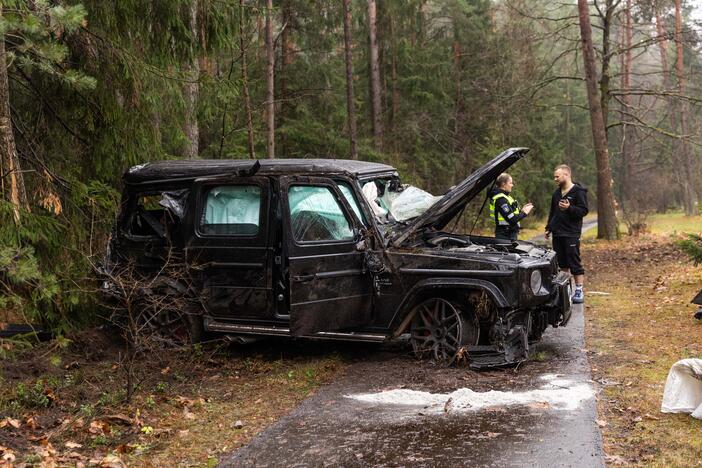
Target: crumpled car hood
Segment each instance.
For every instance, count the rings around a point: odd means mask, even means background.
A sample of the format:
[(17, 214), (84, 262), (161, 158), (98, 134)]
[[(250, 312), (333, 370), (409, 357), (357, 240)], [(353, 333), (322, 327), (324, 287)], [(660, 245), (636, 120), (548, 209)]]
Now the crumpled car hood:
[(469, 202), (479, 193), (496, 179), (498, 175), (506, 170), (513, 164), (528, 153), (529, 148), (510, 148), (497, 156), (473, 173), (459, 184), (452, 188), (439, 200), (422, 214), (413, 220), (407, 225), (401, 228), (397, 227), (389, 239), (389, 243), (397, 248), (412, 235), (422, 229), (429, 228), (440, 230), (454, 218), (463, 208)]

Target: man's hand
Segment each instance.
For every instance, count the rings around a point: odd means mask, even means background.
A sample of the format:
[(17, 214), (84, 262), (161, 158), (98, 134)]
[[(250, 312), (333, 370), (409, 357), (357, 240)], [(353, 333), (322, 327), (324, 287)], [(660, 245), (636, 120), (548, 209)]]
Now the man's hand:
[(570, 202), (567, 198), (565, 199), (561, 199), (559, 202), (558, 206), (561, 211), (566, 211), (570, 206)]
[(527, 215), (529, 215), (533, 209), (534, 207), (532, 203), (530, 202), (523, 206), (522, 211), (523, 212)]
[(544, 236), (547, 241), (549, 239), (551, 234), (550, 230), (546, 229), (545, 232)]

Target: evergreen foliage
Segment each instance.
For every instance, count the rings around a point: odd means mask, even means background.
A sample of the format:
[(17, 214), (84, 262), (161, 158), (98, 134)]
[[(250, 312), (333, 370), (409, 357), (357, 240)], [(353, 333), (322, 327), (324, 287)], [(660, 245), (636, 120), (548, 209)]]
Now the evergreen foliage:
[[(241, 56), (246, 53), (256, 155), (266, 154), (264, 106), (266, 87), (261, 2), (246, 0), (241, 8), (238, 0), (8, 0), (4, 2), (0, 30), (6, 37), (13, 129), (32, 207), (15, 226), (8, 202), (0, 204), (0, 321), (21, 313), (34, 320), (65, 327), (94, 314), (90, 279), (93, 257), (102, 253), (117, 205), (121, 173), (130, 166), (152, 160), (176, 158), (188, 141), (183, 123), (194, 116), (199, 126), (199, 155), (204, 158), (248, 158)], [(398, 0), (378, 2), (378, 36), (381, 69), (384, 145), (381, 151), (373, 149), (366, 0), (351, 1), (359, 160), (384, 161), (399, 168), (406, 181), (440, 194), (506, 147), (527, 146), (533, 151), (513, 169), (516, 199), (535, 203), (537, 216), (545, 216), (553, 187), (552, 168), (563, 161), (573, 167), (575, 180), (591, 188), (590, 201), (595, 206), (595, 169), (585, 94), (577, 53), (579, 37), (572, 19), (574, 4), (548, 5), (535, 0)], [(338, 0), (278, 0), (274, 2), (276, 50), (276, 141), (277, 157), (349, 157), (342, 5)], [(646, 127), (641, 132), (640, 161), (642, 185), (658, 197), (646, 205), (660, 210), (680, 203), (671, 164), (675, 141)], [(623, 174), (619, 151), (620, 113), (611, 110), (609, 134), (615, 181)], [(689, 45), (685, 59), (692, 71), (701, 69), (696, 34), (690, 29), (684, 37)], [(187, 115), (184, 86), (195, 79), (198, 85), (196, 116)], [(647, 71), (636, 86), (661, 91), (661, 77)], [(639, 106), (655, 110), (665, 109), (664, 99), (642, 95)], [(482, 199), (468, 209), (460, 228), (470, 230)], [(653, 15), (642, 1), (635, 18), (643, 24)], [(667, 133), (675, 132), (666, 117), (649, 125)], [(688, 86), (693, 92), (702, 86), (700, 74), (691, 73)], [(658, 52), (651, 48), (639, 59), (649, 67)], [(243, 19), (245, 51), (240, 50), (239, 19)], [(700, 122), (700, 108), (692, 106), (690, 121)], [(663, 13), (668, 31), (673, 29), (668, 5)], [(191, 31), (190, 13), (197, 8), (197, 27)], [(197, 61), (200, 75), (194, 78), (188, 66)], [(647, 30), (642, 25), (634, 39), (644, 39)], [(651, 117), (642, 111), (642, 128)]]
[(678, 240), (677, 244), (683, 252), (685, 252), (693, 263), (696, 265), (702, 264), (702, 236), (695, 234), (686, 234), (687, 239)]

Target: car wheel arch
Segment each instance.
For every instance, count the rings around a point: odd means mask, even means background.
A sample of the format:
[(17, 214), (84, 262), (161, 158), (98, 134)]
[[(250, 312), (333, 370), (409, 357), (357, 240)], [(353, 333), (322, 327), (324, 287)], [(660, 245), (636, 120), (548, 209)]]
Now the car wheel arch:
[(486, 294), (492, 301), (497, 308), (507, 308), (509, 304), (503, 294), (496, 285), (486, 280), (475, 278), (434, 278), (420, 281), (409, 290), (400, 304), (396, 309), (390, 324), (391, 335), (397, 337), (406, 331), (411, 321), (411, 313), (413, 308), (428, 298), (437, 297), (453, 299), (458, 295), (471, 291), (478, 291)]

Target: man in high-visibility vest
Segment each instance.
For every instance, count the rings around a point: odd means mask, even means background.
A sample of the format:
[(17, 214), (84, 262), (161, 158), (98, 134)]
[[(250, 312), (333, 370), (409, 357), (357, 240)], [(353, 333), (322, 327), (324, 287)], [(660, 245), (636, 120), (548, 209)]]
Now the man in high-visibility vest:
[(495, 237), (516, 242), (520, 228), (520, 221), (531, 213), (533, 209), (532, 203), (528, 203), (520, 209), (519, 204), (510, 194), (514, 185), (512, 177), (507, 173), (502, 173), (497, 177), (495, 186), (489, 194), (490, 203), (489, 208), (490, 217), (495, 223)]

